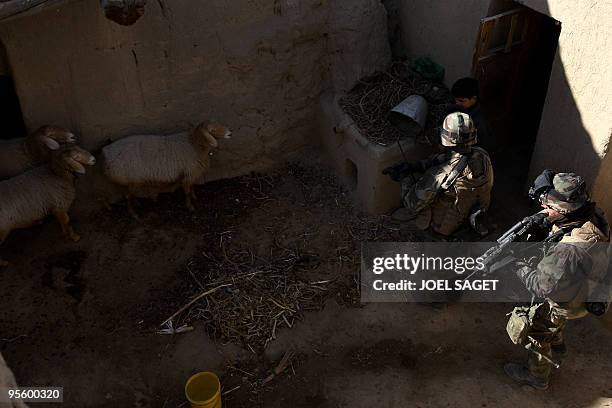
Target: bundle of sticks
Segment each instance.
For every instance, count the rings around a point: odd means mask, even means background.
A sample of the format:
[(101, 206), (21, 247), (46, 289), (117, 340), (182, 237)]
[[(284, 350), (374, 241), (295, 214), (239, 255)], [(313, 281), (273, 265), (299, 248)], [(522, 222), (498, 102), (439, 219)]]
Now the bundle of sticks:
[(431, 132), (443, 119), (447, 104), (451, 102), (449, 90), (442, 84), (432, 82), (421, 77), (409, 69), (405, 63), (397, 62), (392, 64), (388, 70), (376, 73), (360, 80), (352, 90), (340, 100), (340, 106), (351, 117), (362, 134), (372, 142), (381, 145), (386, 146), (404, 137), (400, 131), (391, 125), (387, 119), (389, 111), (410, 95), (416, 94), (422, 96), (427, 100), (429, 107), (426, 127), (424, 133)]

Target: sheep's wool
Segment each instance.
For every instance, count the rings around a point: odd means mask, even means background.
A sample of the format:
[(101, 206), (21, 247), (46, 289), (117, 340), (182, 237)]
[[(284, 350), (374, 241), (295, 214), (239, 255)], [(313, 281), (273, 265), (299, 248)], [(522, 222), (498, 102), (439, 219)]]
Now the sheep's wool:
[(209, 165), (208, 149), (194, 147), (189, 140), (189, 133), (181, 133), (167, 136), (149, 135), (137, 135), (118, 140), (112, 144), (103, 148), (104, 168), (105, 174), (116, 183), (120, 185), (168, 185), (180, 182), (191, 184), (195, 183)]
[(46, 166), (41, 166), (13, 178), (0, 182), (0, 195), (2, 199), (0, 203), (0, 237), (6, 236), (12, 229), (28, 227), (37, 221), (45, 218), (54, 209), (67, 211), (75, 198), (75, 190), (72, 180), (66, 179), (56, 175)]
[(34, 161), (28, 154), (25, 147), (25, 142), (26, 138), (17, 138), (4, 141), (0, 141), (0, 179), (5, 179), (21, 173), (33, 167)]
[[(0, 389), (6, 390), (10, 388), (17, 388), (17, 384), (14, 375), (12, 371), (8, 366), (1, 353), (0, 355)], [(21, 400), (11, 402), (9, 405), (10, 407), (15, 408), (28, 408)], [(2, 406), (7, 406), (3, 404)]]

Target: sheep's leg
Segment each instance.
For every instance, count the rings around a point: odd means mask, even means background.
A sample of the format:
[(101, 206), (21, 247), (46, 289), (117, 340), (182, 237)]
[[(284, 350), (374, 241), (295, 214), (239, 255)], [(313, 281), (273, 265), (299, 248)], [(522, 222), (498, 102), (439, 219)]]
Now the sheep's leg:
[(134, 206), (137, 205), (137, 201), (135, 197), (133, 195), (129, 194), (130, 195), (126, 195), (128, 211), (131, 216), (136, 220), (140, 221), (140, 218), (136, 211), (135, 212)]
[(183, 184), (183, 188), (185, 195), (185, 202), (187, 207), (189, 211), (194, 211), (195, 209), (192, 202), (193, 192), (193, 186), (189, 183), (184, 182)]
[(138, 204), (137, 200), (134, 195), (132, 190), (133, 189), (128, 186), (126, 192), (125, 190), (124, 196), (127, 202), (127, 206), (129, 214), (136, 220), (140, 222), (140, 218), (136, 211), (135, 212), (134, 206)]
[(54, 215), (60, 224), (65, 237), (77, 243), (80, 239), (80, 236), (74, 232), (70, 223), (70, 219), (66, 211), (57, 209), (54, 209), (53, 212)]
[[(0, 245), (3, 243), (6, 238), (8, 234), (4, 232), (0, 232)], [(9, 265), (9, 263), (0, 257), (0, 267), (7, 266)]]

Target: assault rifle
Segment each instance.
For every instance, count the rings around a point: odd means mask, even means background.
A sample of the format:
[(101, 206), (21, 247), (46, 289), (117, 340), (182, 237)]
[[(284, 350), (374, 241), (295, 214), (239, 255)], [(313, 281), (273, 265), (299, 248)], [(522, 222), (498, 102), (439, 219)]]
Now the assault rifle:
[[(528, 233), (540, 230), (545, 230), (550, 228), (551, 224), (547, 217), (547, 213), (539, 212), (535, 214), (524, 218), (508, 230), (497, 240), (495, 245), (487, 250), (483, 255), (479, 257), (488, 273), (492, 273), (516, 261), (516, 252), (510, 248), (511, 243), (521, 241)], [(562, 230), (544, 239), (543, 242), (553, 242), (562, 236), (565, 231)], [(465, 279), (469, 279), (479, 271), (474, 271)], [(532, 247), (522, 248), (520, 252), (522, 252)], [(503, 255), (502, 259), (499, 258)]]
[[(535, 214), (524, 218), (504, 233), (501, 237), (497, 239), (497, 244), (486, 251), (481, 257), (483, 264), (487, 267), (493, 264), (500, 255), (507, 252), (507, 255), (514, 255), (514, 251), (510, 250), (509, 249), (510, 244), (517, 241), (525, 236), (536, 227), (540, 229), (545, 229), (551, 226), (550, 222), (546, 220), (547, 214), (539, 212)], [(504, 265), (499, 265), (499, 267), (506, 266)], [(509, 258), (507, 256), (503, 259)]]

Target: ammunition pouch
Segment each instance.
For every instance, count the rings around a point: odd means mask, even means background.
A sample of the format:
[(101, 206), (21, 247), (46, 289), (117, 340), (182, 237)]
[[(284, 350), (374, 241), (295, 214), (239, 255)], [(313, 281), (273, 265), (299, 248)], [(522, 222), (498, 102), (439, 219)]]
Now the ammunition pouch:
[(506, 330), (510, 339), (514, 344), (523, 345), (527, 343), (528, 335), (530, 326), (529, 315), (529, 308), (523, 307), (515, 307), (513, 311), (509, 315), (510, 317), (507, 324)]
[(507, 325), (506, 330), (511, 341), (515, 344), (524, 346), (529, 343), (536, 341), (534, 337), (542, 338), (550, 336), (551, 338), (563, 327), (567, 317), (567, 311), (551, 300), (548, 299), (542, 303), (538, 303), (531, 306), (523, 306), (515, 307), (512, 312), (508, 314), (510, 316)]

